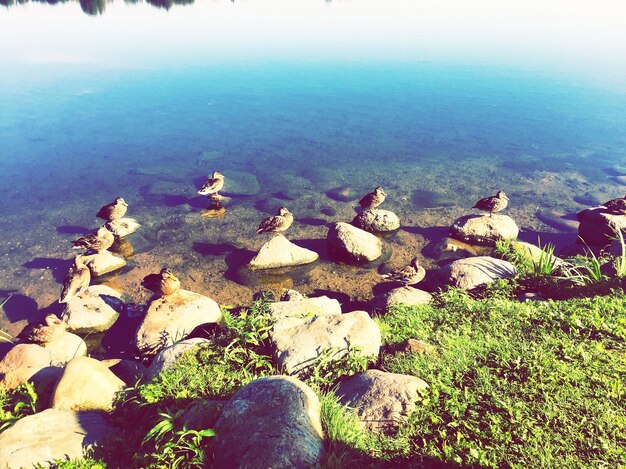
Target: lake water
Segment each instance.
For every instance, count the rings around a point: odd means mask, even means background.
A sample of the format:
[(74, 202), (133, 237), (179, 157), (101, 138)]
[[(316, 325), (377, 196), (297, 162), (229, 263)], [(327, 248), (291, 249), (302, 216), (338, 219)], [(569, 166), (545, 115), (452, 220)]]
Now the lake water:
[[(128, 258), (128, 268), (103, 280), (139, 304), (149, 298), (139, 281), (166, 265), (179, 274), (184, 288), (208, 295), (224, 305), (248, 304), (258, 288), (295, 288), (307, 294), (328, 292), (346, 301), (367, 301), (376, 291), (378, 266), (356, 267), (333, 263), (325, 252), (327, 224), (353, 219), (356, 201), (340, 201), (335, 190), (348, 188), (358, 198), (381, 184), (389, 195), (382, 207), (396, 212), (403, 228), (389, 240), (388, 265), (397, 268), (418, 254), (428, 268), (438, 261), (428, 256), (428, 245), (441, 239), (454, 219), (469, 212), (477, 199), (504, 189), (512, 200), (506, 212), (518, 222), (525, 240), (570, 244), (576, 236), (557, 220), (595, 202), (626, 194), (626, 165), (626, 34), (618, 24), (623, 8), (616, 2), (597, 4), (592, 21), (584, 2), (529, 3), (504, 9), (484, 0), (470, 7), (454, 0), (431, 6), (411, 1), (372, 2), (270, 1), (252, 2), (205, 1), (187, 5), (108, 2), (27, 3), (0, 7), (0, 63), (4, 63), (0, 86), (0, 216), (0, 301), (9, 297), (0, 326), (13, 333), (54, 305), (72, 255), (70, 240), (97, 228), (96, 210), (121, 195), (143, 228), (117, 249)], [(321, 252), (321, 261), (309, 267), (269, 275), (249, 274), (240, 266), (269, 237), (254, 234), (260, 220), (284, 204), (296, 217), (286, 236), (297, 243)], [(225, 174), (233, 192), (220, 215), (205, 212), (209, 202), (195, 193), (205, 177), (215, 170)]]

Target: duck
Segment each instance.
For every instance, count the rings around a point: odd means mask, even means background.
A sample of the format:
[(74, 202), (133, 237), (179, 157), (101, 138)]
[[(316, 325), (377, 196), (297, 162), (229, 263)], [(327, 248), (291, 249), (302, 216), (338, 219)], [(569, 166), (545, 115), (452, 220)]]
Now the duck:
[(81, 249), (94, 250), (98, 252), (104, 251), (111, 247), (115, 239), (114, 235), (104, 226), (102, 226), (97, 231), (78, 238), (72, 242), (74, 249)]
[(499, 212), (503, 210), (507, 207), (509, 199), (506, 194), (502, 191), (498, 191), (495, 196), (491, 196), (480, 199), (472, 208), (476, 208), (483, 211), (489, 212), (489, 216), (491, 217), (493, 213)]
[(141, 285), (145, 288), (161, 296), (170, 296), (180, 290), (180, 280), (175, 276), (171, 270), (167, 268), (163, 268), (158, 274), (150, 274), (143, 278)]
[(67, 329), (67, 323), (58, 318), (55, 314), (48, 314), (42, 323), (32, 324), (27, 325), (17, 337), (27, 343), (42, 344), (51, 342), (57, 340), (65, 334)]
[(414, 257), (411, 261), (409, 265), (401, 269), (393, 270), (386, 274), (381, 275), (383, 279), (401, 282), (405, 286), (416, 284), (423, 280), (426, 274), (424, 267), (420, 266), (418, 257)]
[(268, 217), (261, 221), (257, 230), (256, 229), (257, 234), (272, 232), (278, 233), (286, 230), (290, 227), (293, 222), (293, 215), (288, 209), (284, 207), (280, 207), (276, 216), (272, 216)]
[(85, 264), (82, 255), (79, 255), (74, 258), (74, 262), (68, 271), (64, 279), (60, 297), (59, 303), (67, 303), (72, 299), (76, 297), (89, 287), (91, 276), (89, 268)]
[(224, 182), (224, 177), (220, 172), (215, 171), (206, 181), (198, 192), (199, 195), (215, 196), (219, 198), (222, 197), (217, 193), (223, 188)]
[(374, 189), (374, 191), (365, 195), (359, 202), (360, 207), (365, 210), (372, 210), (383, 203), (387, 195), (384, 191), (380, 185)]
[(607, 212), (618, 215), (626, 215), (626, 196), (623, 198), (618, 198), (610, 200), (602, 204), (601, 206), (606, 208)]
[(122, 197), (117, 197), (114, 201), (104, 206), (97, 212), (96, 216), (107, 221), (110, 221), (122, 218), (127, 212), (128, 205)]

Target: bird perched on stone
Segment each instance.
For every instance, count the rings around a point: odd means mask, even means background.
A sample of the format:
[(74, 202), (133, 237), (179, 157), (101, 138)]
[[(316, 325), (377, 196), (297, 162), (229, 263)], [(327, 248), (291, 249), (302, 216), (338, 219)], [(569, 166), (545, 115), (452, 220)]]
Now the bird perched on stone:
[(97, 231), (78, 238), (72, 242), (73, 248), (80, 249), (94, 250), (98, 252), (106, 250), (111, 247), (115, 239), (114, 235), (104, 226), (102, 226)]
[(508, 204), (509, 199), (506, 194), (502, 191), (498, 191), (495, 196), (486, 197), (479, 200), (472, 208), (476, 208), (483, 211), (489, 212), (489, 216), (491, 217), (493, 213), (499, 212), (506, 208)]
[(290, 227), (293, 222), (293, 217), (292, 213), (288, 211), (288, 209), (284, 207), (280, 207), (277, 215), (266, 218), (260, 223), (258, 229), (255, 231), (259, 234), (261, 233), (274, 232), (278, 233), (286, 230)]
[(115, 220), (121, 218), (125, 215), (127, 211), (128, 205), (123, 198), (119, 197), (112, 202), (104, 206), (97, 212), (96, 216), (107, 221)]
[(180, 280), (173, 274), (171, 270), (167, 268), (163, 268), (158, 274), (150, 274), (145, 277), (140, 285), (158, 295), (167, 296), (174, 294), (180, 289)]
[(424, 267), (420, 266), (418, 258), (414, 257), (408, 266), (400, 269), (393, 270), (386, 274), (382, 274), (382, 278), (384, 279), (401, 282), (405, 286), (416, 284), (423, 280), (426, 274)]
[(626, 215), (626, 196), (623, 198), (618, 198), (610, 200), (602, 204), (601, 206), (606, 208), (609, 213), (619, 215)]
[(377, 186), (373, 192), (369, 193), (362, 198), (359, 202), (359, 204), (363, 210), (371, 210), (383, 203), (387, 195), (383, 190), (381, 186)]
[(17, 337), (25, 342), (39, 344), (48, 343), (58, 339), (66, 333), (67, 327), (66, 323), (53, 314), (48, 314), (42, 323), (27, 325)]
[(67, 303), (89, 287), (91, 276), (89, 268), (84, 264), (82, 255), (76, 256), (72, 265), (68, 271), (63, 282), (63, 285), (59, 301), (61, 303)]
[(222, 188), (224, 184), (224, 177), (220, 172), (215, 171), (206, 181), (198, 192), (198, 194), (202, 195), (222, 197), (218, 193)]

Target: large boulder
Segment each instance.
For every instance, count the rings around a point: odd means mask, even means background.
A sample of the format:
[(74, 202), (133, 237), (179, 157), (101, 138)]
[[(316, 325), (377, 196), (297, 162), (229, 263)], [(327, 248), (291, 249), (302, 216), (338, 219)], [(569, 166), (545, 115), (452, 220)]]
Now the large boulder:
[(271, 331), (271, 338), (275, 348), (275, 354), (279, 367), (286, 373), (290, 375), (299, 374), (315, 363), (317, 359), (326, 352), (331, 351), (331, 359), (338, 359), (344, 356), (350, 348), (359, 347), (358, 354), (365, 356), (378, 356), (381, 344), (381, 335), (378, 327), (366, 311), (355, 311), (347, 314), (331, 314), (317, 315), (310, 317), (294, 317), (278, 320), (274, 325)]
[(83, 334), (107, 331), (114, 324), (118, 318), (119, 312), (123, 306), (120, 293), (113, 289), (105, 285), (92, 285), (85, 290), (82, 294), (73, 298), (67, 303), (65, 311), (62, 315), (62, 319), (67, 323), (70, 331)]
[(428, 384), (415, 376), (384, 372), (379, 370), (369, 370), (344, 380), (340, 385), (336, 393), (341, 403), (355, 409), (363, 426), (369, 430), (378, 432), (396, 430), (401, 424), (406, 422), (409, 416), (415, 408), (415, 402), (419, 395), (419, 390), (427, 388)]
[(306, 298), (301, 300), (276, 302), (268, 304), (268, 309), (271, 316), (276, 319), (280, 319), (290, 317), (303, 317), (315, 315), (332, 314), (342, 314), (341, 306), (338, 300), (323, 296), (322, 297)]
[(66, 366), (52, 396), (51, 405), (54, 409), (79, 411), (88, 410), (94, 410), (111, 411), (117, 394), (125, 388), (125, 383), (116, 376), (106, 365), (95, 359), (87, 357), (77, 357), (70, 361)]
[(221, 322), (222, 314), (217, 303), (210, 298), (196, 293), (180, 289), (174, 298), (160, 297), (151, 301), (146, 314), (136, 333), (136, 346), (143, 354), (155, 354), (163, 348), (185, 338), (197, 327), (204, 324)]
[(43, 370), (51, 365), (52, 358), (49, 351), (37, 344), (17, 344), (9, 350), (0, 362), (0, 389), (9, 390), (17, 387), (25, 382), (30, 380)]
[(499, 259), (486, 256), (481, 256), (464, 259), (459, 259), (440, 269), (435, 273), (440, 283), (453, 286), (465, 290), (470, 290), (482, 285), (494, 282), (499, 279), (504, 279), (514, 277), (517, 273), (516, 268), (509, 262)]
[(123, 258), (116, 256), (107, 250), (106, 250), (92, 254), (83, 256), (83, 260), (85, 264), (91, 271), (91, 275), (95, 277), (102, 276), (120, 269), (126, 266), (126, 262)]
[(507, 215), (493, 214), (492, 216), (471, 214), (460, 217), (453, 223), (450, 229), (451, 236), (467, 243), (481, 245), (495, 245), (496, 241), (501, 240), (516, 240), (519, 233), (519, 228), (513, 219)]
[(48, 409), (36, 414), (25, 417), (21, 419), (0, 434), (0, 468), (20, 468), (38, 466), (51, 466), (54, 460), (83, 460), (85, 452), (90, 450), (112, 434), (113, 429), (106, 421), (102, 414), (95, 412), (75, 412), (52, 409)]
[(207, 346), (211, 344), (210, 340), (202, 338), (192, 338), (177, 343), (165, 348), (158, 353), (148, 369), (148, 379), (152, 379), (165, 370), (172, 367), (181, 356), (190, 350), (203, 346)]
[(49, 351), (51, 356), (51, 361), (53, 365), (63, 365), (72, 359), (79, 356), (85, 356), (87, 353), (87, 346), (84, 340), (77, 335), (67, 332), (66, 332), (58, 338), (50, 342), (43, 343), (42, 347)]
[(254, 380), (237, 392), (225, 405), (215, 427), (216, 434), (213, 443), (215, 458), (215, 467), (228, 468), (263, 469), (267, 468), (282, 469), (320, 467), (323, 455), (323, 435), (320, 417), (320, 403), (314, 392), (304, 383), (292, 377), (284, 376), (273, 376)]
[(393, 307), (397, 305), (413, 306), (429, 304), (433, 298), (431, 294), (425, 291), (406, 286), (393, 289), (382, 295), (375, 297), (373, 303), (373, 309), (383, 312), (388, 312)]
[(295, 245), (282, 235), (276, 235), (270, 240), (263, 244), (258, 253), (250, 262), (247, 266), (251, 269), (265, 269), (303, 265), (316, 261), (320, 257), (317, 253), (308, 249)]
[(376, 209), (372, 210), (366, 210), (356, 215), (352, 221), (352, 224), (358, 228), (362, 229), (369, 232), (381, 233), (394, 231), (400, 228), (400, 220), (396, 214), (387, 210)]
[(141, 226), (135, 219), (129, 218), (120, 218), (107, 222), (105, 225), (109, 231), (113, 233), (116, 237), (121, 238), (125, 237), (137, 231)]
[(578, 230), (578, 238), (590, 246), (608, 246), (617, 235), (620, 230), (626, 235), (626, 215), (617, 215), (608, 213), (604, 207), (597, 207), (582, 211), (577, 214), (580, 223)]
[(382, 242), (378, 237), (361, 229), (344, 222), (338, 222), (330, 227), (327, 237), (329, 248), (335, 255), (350, 262), (356, 262), (360, 263), (373, 261), (381, 256), (383, 247)]

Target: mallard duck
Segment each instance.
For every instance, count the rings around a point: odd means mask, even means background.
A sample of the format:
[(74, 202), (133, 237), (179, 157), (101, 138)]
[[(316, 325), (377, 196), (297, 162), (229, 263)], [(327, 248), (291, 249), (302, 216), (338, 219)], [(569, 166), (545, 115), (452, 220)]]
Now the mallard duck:
[(119, 197), (112, 202), (104, 206), (97, 212), (96, 217), (109, 221), (122, 218), (127, 212), (128, 205), (123, 198)]
[(623, 198), (618, 198), (610, 200), (601, 205), (606, 208), (609, 213), (619, 215), (626, 215), (626, 196)]
[(278, 233), (286, 230), (290, 227), (293, 222), (293, 217), (292, 213), (288, 211), (288, 209), (284, 207), (280, 207), (277, 215), (268, 217), (263, 220), (256, 231), (259, 235), (261, 233), (274, 232)]
[(489, 212), (489, 216), (491, 217), (493, 213), (499, 212), (503, 210), (507, 207), (509, 199), (506, 194), (502, 191), (498, 191), (495, 196), (486, 197), (479, 200), (472, 208), (476, 208), (483, 211)]
[(425, 269), (419, 265), (419, 259), (415, 256), (409, 265), (402, 269), (393, 270), (386, 274), (382, 274), (382, 278), (384, 279), (401, 282), (406, 286), (416, 284), (423, 280), (426, 274)]
[(174, 294), (180, 289), (180, 280), (173, 274), (171, 270), (167, 268), (163, 268), (158, 274), (150, 274), (145, 277), (144, 278), (141, 284), (144, 288), (150, 290), (158, 295), (167, 296)]
[(383, 190), (381, 186), (377, 186), (373, 192), (369, 193), (362, 198), (359, 202), (359, 204), (363, 210), (371, 210), (383, 203), (387, 195)]
[(114, 235), (104, 226), (101, 226), (96, 232), (87, 234), (72, 241), (73, 248), (80, 249), (94, 250), (99, 252), (106, 250), (111, 247), (115, 239)]
[(65, 277), (59, 301), (61, 303), (67, 303), (89, 287), (91, 276), (89, 268), (84, 264), (82, 255), (76, 256), (72, 265), (68, 271)]
[(224, 177), (220, 172), (215, 171), (206, 181), (198, 192), (198, 194), (210, 196), (213, 195), (219, 196), (218, 192), (221, 190), (224, 184)]
[(27, 325), (21, 333), (17, 337), (25, 342), (39, 344), (48, 343), (58, 339), (65, 334), (67, 327), (66, 323), (53, 314), (48, 314), (45, 318), (43, 323), (33, 324)]

